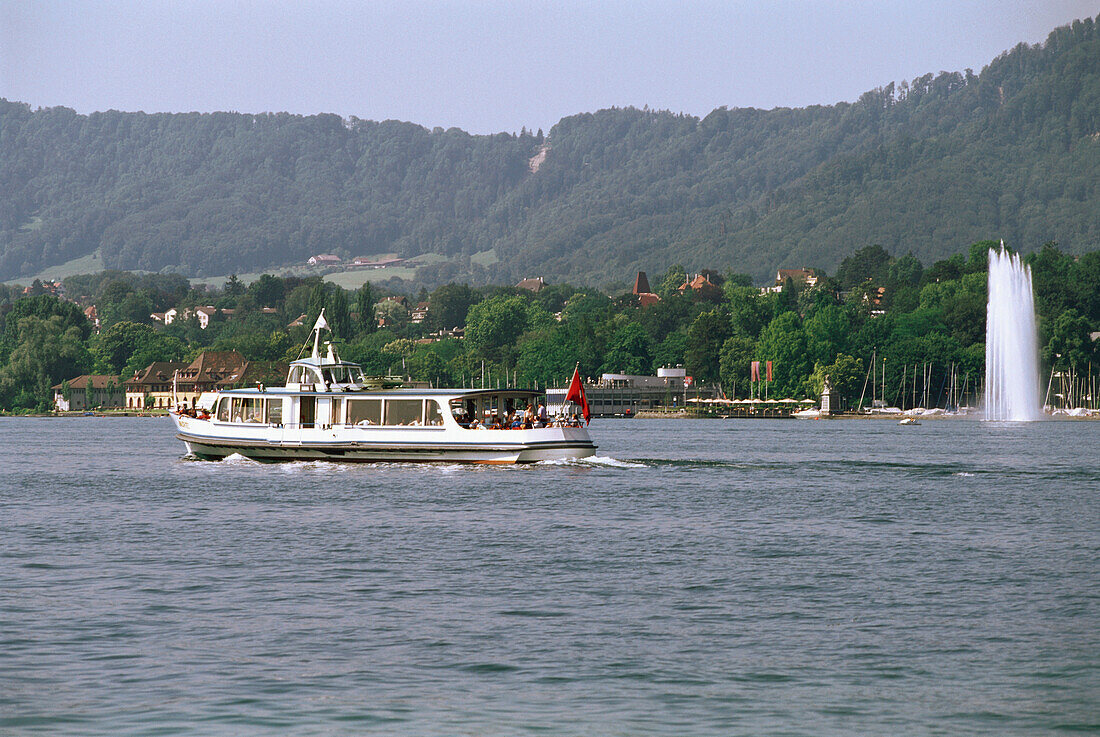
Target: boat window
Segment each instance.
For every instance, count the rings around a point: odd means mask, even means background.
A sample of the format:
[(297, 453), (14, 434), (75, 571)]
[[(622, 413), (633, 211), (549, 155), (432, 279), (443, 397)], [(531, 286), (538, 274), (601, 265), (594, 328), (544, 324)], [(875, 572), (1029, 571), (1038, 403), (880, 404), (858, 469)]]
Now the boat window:
[(391, 399), (386, 401), (385, 425), (420, 425), (422, 421), (422, 400), (416, 399)]
[(300, 366), (295, 366), (291, 368), (289, 379), (289, 383), (303, 383), (304, 379), (304, 368)]
[(333, 425), (341, 424), (341, 411), (343, 407), (343, 398), (337, 397), (332, 399), (331, 400), (331, 405), (330, 424)]
[(347, 383), (352, 380), (346, 367), (342, 366), (336, 366), (324, 369), (324, 378), (330, 383)]
[(242, 398), (236, 396), (232, 401), (231, 418), (233, 422), (239, 422), (258, 423), (262, 422), (263, 400), (259, 398), (246, 397)]
[(381, 425), (382, 405), (382, 399), (349, 399), (347, 403), (346, 424), (351, 425)]
[(429, 399), (425, 401), (425, 414), (426, 420), (425, 425), (438, 426), (443, 425), (443, 419), (441, 407), (436, 400)]
[(230, 419), (230, 404), (231, 400), (227, 397), (221, 398), (218, 406), (217, 417), (218, 421), (228, 422)]
[(266, 417), (267, 423), (277, 425), (282, 424), (282, 411), (283, 403), (282, 399), (266, 399)]

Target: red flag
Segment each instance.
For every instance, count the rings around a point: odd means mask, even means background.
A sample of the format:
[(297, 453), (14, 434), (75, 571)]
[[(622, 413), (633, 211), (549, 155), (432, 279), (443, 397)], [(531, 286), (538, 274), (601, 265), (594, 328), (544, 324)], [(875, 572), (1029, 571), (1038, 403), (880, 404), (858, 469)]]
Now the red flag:
[(587, 425), (590, 421), (590, 410), (579, 373), (579, 365), (575, 370), (568, 392), (565, 399), (566, 402), (573, 402), (581, 405), (583, 416)]
[(773, 362), (770, 360), (766, 362), (766, 377), (769, 382), (773, 380)]
[(760, 381), (760, 361), (752, 361), (751, 366), (750, 381)]

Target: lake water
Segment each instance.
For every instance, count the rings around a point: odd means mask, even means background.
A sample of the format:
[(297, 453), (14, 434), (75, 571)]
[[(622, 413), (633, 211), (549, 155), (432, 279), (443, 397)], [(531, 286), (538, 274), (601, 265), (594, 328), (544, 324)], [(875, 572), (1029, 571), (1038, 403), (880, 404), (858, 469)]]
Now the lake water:
[(804, 735), (1018, 735), (1100, 731), (1100, 422), (1008, 424), (940, 420), (902, 428), (892, 421), (610, 420), (592, 423), (599, 450), (595, 461), (518, 467), (217, 463), (187, 461), (167, 419), (0, 419), (0, 730), (1, 734)]

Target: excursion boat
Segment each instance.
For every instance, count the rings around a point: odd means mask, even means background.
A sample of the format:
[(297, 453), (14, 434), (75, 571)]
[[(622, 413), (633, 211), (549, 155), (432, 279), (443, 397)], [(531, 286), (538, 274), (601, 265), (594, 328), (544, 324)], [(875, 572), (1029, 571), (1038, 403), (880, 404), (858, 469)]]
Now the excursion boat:
[(321, 331), (328, 328), (322, 312), (313, 330), (311, 356), (291, 362), (285, 386), (226, 390), (203, 394), (193, 411), (169, 412), (189, 453), (201, 459), (219, 460), (235, 453), (259, 461), (333, 460), (367, 462), (390, 461), (419, 461), (505, 464), (588, 457), (597, 450), (585, 427), (561, 418), (528, 423), (529, 429), (496, 429), (515, 411), (522, 415), (529, 405), (537, 406), (541, 392), (515, 389), (418, 389), (393, 386), (399, 382), (365, 377), (359, 365), (341, 360), (332, 341), (321, 342)]

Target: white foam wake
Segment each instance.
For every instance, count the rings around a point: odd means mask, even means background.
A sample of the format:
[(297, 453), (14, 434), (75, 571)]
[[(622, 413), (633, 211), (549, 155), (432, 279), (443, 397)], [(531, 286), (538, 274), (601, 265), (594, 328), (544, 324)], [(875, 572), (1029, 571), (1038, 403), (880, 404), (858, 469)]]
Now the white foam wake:
[(258, 461), (248, 458), (238, 453), (233, 453), (226, 457), (221, 461), (223, 464), (236, 465), (261, 465)]
[(537, 465), (558, 465), (581, 466), (614, 467), (612, 468), (645, 468), (647, 464), (619, 460), (609, 456), (589, 456), (584, 458), (558, 459), (542, 461)]

